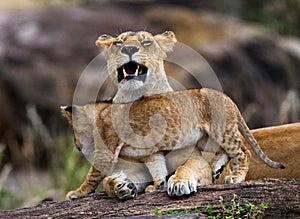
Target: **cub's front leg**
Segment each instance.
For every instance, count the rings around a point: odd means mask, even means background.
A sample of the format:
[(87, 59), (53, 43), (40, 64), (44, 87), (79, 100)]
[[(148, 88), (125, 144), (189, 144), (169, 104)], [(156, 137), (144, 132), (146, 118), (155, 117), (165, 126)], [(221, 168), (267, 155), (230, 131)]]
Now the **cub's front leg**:
[(144, 162), (148, 169), (153, 179), (154, 185), (149, 185), (145, 190), (145, 192), (152, 192), (158, 190), (164, 190), (166, 187), (166, 178), (168, 174), (168, 172), (165, 158), (163, 154), (161, 153), (157, 153), (143, 159), (141, 160)]
[(101, 173), (93, 166), (92, 165), (85, 180), (79, 188), (74, 191), (71, 191), (67, 193), (66, 198), (68, 200), (72, 200), (94, 192), (100, 183), (102, 179), (103, 178)]

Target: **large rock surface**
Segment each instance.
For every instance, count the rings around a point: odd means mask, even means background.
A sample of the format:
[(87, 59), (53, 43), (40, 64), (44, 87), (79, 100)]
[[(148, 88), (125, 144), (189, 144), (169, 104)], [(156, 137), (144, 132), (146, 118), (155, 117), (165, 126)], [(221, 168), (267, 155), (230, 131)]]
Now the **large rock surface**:
[[(268, 32), (260, 28), (213, 12), (193, 10), (176, 7), (167, 8), (152, 5), (131, 7), (125, 4), (118, 7), (108, 3), (96, 8), (55, 8), (5, 13), (0, 13), (0, 103), (1, 107), (0, 122), (0, 141), (4, 144), (12, 162), (18, 166), (26, 160), (35, 160), (37, 165), (48, 162), (51, 149), (43, 145), (47, 144), (43, 136), (54, 136), (59, 132), (63, 131), (66, 124), (61, 117), (59, 111), (59, 105), (72, 103), (73, 93), (80, 75), (89, 63), (101, 51), (93, 44), (99, 35), (105, 33), (114, 35), (127, 30), (147, 30), (154, 33), (158, 33), (167, 30), (173, 30), (181, 43), (185, 43), (203, 55), (214, 70), (220, 82), (225, 93), (229, 94), (237, 103), (251, 128), (281, 123), (299, 121), (299, 86), (300, 76), (299, 71), (300, 63), (299, 46), (299, 39), (290, 39), (284, 38), (275, 33)], [(191, 76), (173, 65), (167, 65), (168, 75), (181, 83), (187, 88), (200, 86)], [(108, 96), (113, 95), (114, 87), (108, 82), (100, 92), (100, 96)], [(38, 150), (30, 153), (23, 148), (30, 143), (39, 145)], [(30, 138), (30, 129), (39, 132), (39, 139)], [(88, 83), (92, 86), (96, 82), (92, 76)]]

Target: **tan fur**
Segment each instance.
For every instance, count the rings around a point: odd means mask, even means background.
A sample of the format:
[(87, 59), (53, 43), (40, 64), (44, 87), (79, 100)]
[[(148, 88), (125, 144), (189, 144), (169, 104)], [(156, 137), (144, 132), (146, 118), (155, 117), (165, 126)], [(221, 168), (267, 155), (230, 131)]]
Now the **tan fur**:
[[(262, 128), (251, 130), (251, 132), (257, 141), (259, 145), (264, 152), (267, 156), (274, 160), (283, 160), (286, 168), (280, 170), (271, 168), (267, 166), (256, 156), (251, 156), (250, 161), (250, 165), (246, 180), (253, 180), (265, 178), (281, 178), (300, 179), (300, 169), (298, 168), (299, 164), (298, 160), (300, 155), (300, 123), (292, 123), (290, 124)], [(229, 165), (224, 170), (220, 177), (215, 183), (219, 184), (223, 183), (224, 177), (230, 173)], [(203, 153), (204, 158), (209, 161), (213, 161), (214, 159), (210, 153)], [(243, 137), (243, 144), (248, 148), (250, 147)]]
[[(97, 46), (103, 49), (106, 57), (108, 74), (116, 86), (118, 90), (113, 100), (114, 103), (124, 103), (131, 102), (143, 96), (162, 93), (173, 90), (169, 84), (165, 73), (163, 60), (166, 58), (166, 53), (172, 51), (173, 47), (177, 40), (173, 32), (169, 31), (154, 36), (150, 33), (145, 31), (135, 32), (128, 31), (130, 32), (125, 32), (116, 37), (105, 35), (100, 36), (96, 42)], [(140, 66), (144, 66), (148, 69), (145, 73), (145, 81), (139, 80), (139, 77), (133, 77), (136, 79), (130, 79), (123, 78), (120, 82), (118, 75), (118, 68), (121, 68), (121, 75), (123, 75), (122, 68), (128, 62), (138, 63)]]
[[(100, 36), (96, 42), (97, 46), (103, 49), (105, 54), (108, 68), (108, 72), (112, 80), (115, 84), (117, 88), (117, 92), (113, 100), (114, 103), (126, 103), (134, 101), (142, 96), (164, 93), (173, 90), (169, 84), (165, 73), (163, 60), (166, 58), (166, 53), (172, 51), (173, 47), (177, 40), (173, 32), (169, 31), (153, 36), (151, 33), (143, 31), (137, 32), (130, 32), (125, 32), (116, 37), (105, 35)], [(127, 191), (119, 191), (119, 185), (129, 184), (130, 181), (149, 182), (149, 173), (141, 170), (144, 169), (128, 163), (121, 168), (116, 170), (105, 180), (103, 184), (106, 192), (112, 197), (116, 196), (120, 198), (126, 197), (126, 192), (129, 198), (134, 196), (129, 189), (124, 189)], [(129, 61), (133, 61), (140, 64), (145, 65), (148, 69), (145, 81), (135, 80), (128, 80), (124, 79), (121, 81), (118, 80), (118, 69)], [(173, 154), (169, 155), (168, 170), (170, 172), (174, 171), (178, 165), (182, 164), (182, 162), (177, 165), (178, 156)], [(128, 54), (122, 52), (123, 47), (134, 46), (139, 50), (130, 57)], [(135, 187), (137, 187), (137, 192), (143, 192), (147, 183), (135, 183)], [(113, 183), (114, 192), (110, 191), (111, 186), (105, 184), (107, 182)], [(207, 171), (211, 171), (209, 166), (205, 164)], [(198, 153), (199, 159), (203, 161), (200, 153)], [(152, 191), (151, 186), (145, 191)], [(211, 181), (211, 177), (205, 180), (207, 181)], [(124, 180), (127, 176), (129, 180)], [(110, 195), (114, 193), (116, 195)]]
[[(197, 144), (202, 150), (215, 152), (226, 158), (221, 165), (225, 166), (228, 161), (227, 155), (232, 159), (232, 174), (224, 178), (228, 183), (244, 182), (249, 166), (250, 155), (242, 141), (242, 136), (244, 136), (255, 152), (265, 163), (275, 168), (282, 168), (283, 166), (268, 159), (259, 148), (234, 103), (225, 94), (209, 89), (197, 89), (188, 91), (174, 92), (143, 98), (131, 104), (112, 104), (102, 103), (80, 107), (73, 107), (73, 114), (72, 118), (75, 138), (79, 144), (79, 148), (95, 147), (93, 165), (100, 171), (102, 179), (108, 172), (110, 167), (114, 165), (116, 156), (123, 158), (132, 159), (145, 163), (153, 178), (156, 187), (161, 186), (167, 173), (164, 155), (166, 151), (180, 150), (196, 144), (203, 137), (209, 136), (217, 144), (208, 146), (201, 144)], [(169, 184), (167, 189), (170, 196), (176, 189)], [(199, 171), (194, 178), (202, 179), (201, 171)], [(63, 111), (69, 118), (70, 114), (62, 107)], [(186, 186), (196, 188), (195, 183)], [(214, 170), (214, 175), (221, 167)], [(182, 187), (178, 189), (186, 189)]]
[(254, 130), (252, 132), (255, 138), (258, 142), (261, 147), (268, 156), (272, 159), (279, 160), (283, 160), (286, 168), (280, 171), (270, 168), (262, 163), (256, 156), (251, 156), (250, 168), (248, 173), (246, 179), (249, 180), (264, 178), (300, 178), (299, 160), (300, 154), (300, 123), (296, 123), (292, 124), (263, 128)]

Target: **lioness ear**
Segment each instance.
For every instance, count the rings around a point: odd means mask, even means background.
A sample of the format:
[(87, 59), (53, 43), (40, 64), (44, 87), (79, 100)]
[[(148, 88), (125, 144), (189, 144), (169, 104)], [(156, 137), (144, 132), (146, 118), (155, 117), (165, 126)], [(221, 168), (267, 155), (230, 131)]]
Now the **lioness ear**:
[(99, 36), (95, 43), (99, 48), (106, 49), (111, 45), (115, 38), (109, 35), (104, 34), (100, 36)]
[(69, 123), (72, 124), (72, 113), (75, 112), (75, 106), (60, 106), (61, 111), (63, 116), (65, 116), (67, 118)]
[(164, 51), (165, 52), (171, 52), (173, 49), (173, 47), (177, 41), (175, 34), (171, 31), (165, 31), (164, 33), (155, 35), (154, 37), (157, 42), (158, 42), (160, 46)]

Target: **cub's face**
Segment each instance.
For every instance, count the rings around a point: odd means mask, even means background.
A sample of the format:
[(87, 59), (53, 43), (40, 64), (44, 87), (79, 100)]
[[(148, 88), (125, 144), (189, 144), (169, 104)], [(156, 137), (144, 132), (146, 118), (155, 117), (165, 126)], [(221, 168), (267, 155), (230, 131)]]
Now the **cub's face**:
[(113, 82), (117, 85), (118, 89), (131, 91), (142, 88), (144, 86), (150, 85), (159, 77), (161, 73), (165, 74), (163, 69), (163, 61), (166, 57), (167, 52), (171, 51), (176, 41), (174, 33), (169, 31), (154, 36), (148, 32), (142, 31), (140, 32), (125, 32), (116, 37), (105, 35), (101, 35), (96, 42), (96, 45), (104, 50), (106, 57), (107, 65), (109, 74)]
[(93, 133), (93, 124), (92, 120), (89, 115), (93, 115), (93, 112), (88, 112), (89, 114), (86, 113), (86, 111), (85, 107), (78, 106), (72, 105), (74, 106), (61, 106), (61, 111), (64, 117), (65, 116), (68, 120), (68, 122), (72, 125), (73, 129), (75, 147), (80, 151), (87, 157), (91, 156), (94, 151), (94, 141), (92, 133)]

